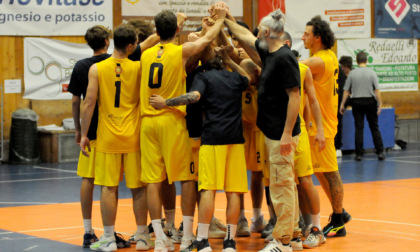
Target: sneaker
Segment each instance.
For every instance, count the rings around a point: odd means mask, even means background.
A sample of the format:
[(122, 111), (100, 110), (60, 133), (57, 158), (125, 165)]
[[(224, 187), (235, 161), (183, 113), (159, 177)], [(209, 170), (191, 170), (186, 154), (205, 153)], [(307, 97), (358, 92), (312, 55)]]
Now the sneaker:
[(227, 230), (227, 226), (224, 224), (223, 223), (220, 219), (214, 218), (212, 218), (211, 223), (215, 224), (219, 229), (224, 231), (225, 233)]
[(326, 242), (326, 239), (323, 233), (316, 227), (312, 227), (310, 231), (310, 233), (306, 239), (303, 243), (303, 247), (306, 248), (315, 248), (322, 244)]
[(378, 156), (378, 160), (383, 161), (381, 160), (385, 160), (386, 157), (385, 156), (383, 152), (381, 153), (379, 153)]
[(94, 234), (86, 233), (85, 233), (83, 237), (83, 247), (85, 248), (89, 248), (91, 244), (98, 241), (98, 240), (97, 236), (93, 233)]
[(180, 235), (178, 231), (175, 227), (173, 223), (170, 227), (166, 227), (166, 225), (163, 229), (164, 232), (169, 239), (171, 239), (172, 242), (177, 244), (181, 243), (182, 236)]
[(356, 155), (355, 158), (356, 161), (362, 161), (362, 156), (360, 155)]
[(140, 250), (144, 251), (149, 250), (149, 249), (154, 248), (154, 244), (149, 235), (150, 234), (135, 234), (134, 236), (136, 240), (136, 250)]
[(311, 223), (310, 225), (302, 229), (303, 230), (302, 232), (302, 236), (301, 238), (303, 242), (309, 235), (311, 231), (312, 225)]
[(344, 225), (341, 225), (339, 226), (334, 223), (332, 219), (323, 229), (323, 232), (324, 236), (329, 237), (341, 237), (346, 236), (346, 230)]
[(276, 219), (270, 219), (268, 223), (264, 228), (261, 233), (261, 238), (266, 238), (271, 235), (272, 232), (276, 223)]
[(90, 250), (97, 251), (117, 251), (117, 245), (115, 240), (115, 236), (109, 236), (107, 237), (103, 235), (100, 238), (97, 242), (95, 242), (90, 245)]
[(293, 252), (293, 250), (290, 244), (286, 245), (284, 245), (280, 242), (274, 239), (275, 240), (270, 241), (264, 248), (258, 252)]
[(183, 234), (183, 223), (182, 221), (179, 227), (178, 232), (182, 238)]
[(252, 216), (251, 221), (251, 226), (250, 231), (254, 233), (261, 233), (266, 225), (267, 225), (267, 223), (264, 219), (263, 215), (262, 215), (255, 220)]
[(336, 156), (337, 158), (342, 157), (342, 153), (341, 149), (337, 149), (336, 152)]
[(157, 252), (163, 252), (174, 251), (175, 249), (175, 248), (171, 240), (164, 240), (158, 239), (160, 240), (155, 240), (154, 251)]
[(223, 248), (222, 252), (234, 252), (238, 251), (236, 249), (236, 241), (232, 239), (228, 239), (223, 241)]
[(124, 238), (121, 234), (114, 232), (115, 240), (118, 248), (127, 248), (131, 246), (131, 242), (124, 239)]
[(250, 232), (247, 219), (245, 217), (241, 217), (238, 221), (237, 225), (236, 236), (239, 237), (249, 237), (251, 236), (251, 232)]
[[(221, 226), (222, 225), (223, 225), (218, 219), (214, 218), (210, 221), (209, 232), (208, 238), (213, 239), (223, 239), (226, 235), (226, 230), (223, 230)], [(219, 226), (218, 223), (218, 222), (220, 222)]]
[(272, 232), (270, 235), (265, 238), (265, 243), (268, 243), (273, 240)]
[(299, 251), (303, 250), (303, 245), (302, 241), (300, 237), (298, 237), (293, 239), (292, 239), (290, 243), (291, 247), (292, 247), (293, 251)]
[(346, 225), (352, 218), (350, 214), (343, 208), (342, 215), (343, 213), (343, 220)]
[(180, 250), (182, 250), (188, 248), (193, 242), (196, 239), (195, 236), (191, 236), (189, 237), (182, 237), (181, 241)]
[(212, 250), (210, 245), (208, 241), (208, 239), (204, 239), (200, 241), (195, 240), (192, 244), (185, 249), (180, 250), (180, 252), (192, 252), (190, 251), (199, 252), (211, 252)]

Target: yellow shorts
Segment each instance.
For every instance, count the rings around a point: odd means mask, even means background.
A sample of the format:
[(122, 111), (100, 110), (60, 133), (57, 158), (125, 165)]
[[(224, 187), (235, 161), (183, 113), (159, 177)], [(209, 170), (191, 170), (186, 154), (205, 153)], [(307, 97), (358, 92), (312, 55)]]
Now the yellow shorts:
[(311, 136), (309, 137), (311, 148), (311, 154), (313, 169), (315, 173), (320, 172), (333, 172), (338, 170), (338, 166), (337, 162), (336, 151), (334, 143), (334, 138), (326, 138), (326, 145), (324, 150), (320, 152), (318, 150), (317, 144), (315, 141), (315, 136)]
[(95, 173), (96, 174), (94, 183), (98, 185), (107, 186), (118, 186), (123, 177), (123, 173), (125, 173), (126, 184), (127, 188), (138, 188), (146, 185), (140, 181), (141, 170), (140, 161), (140, 152), (124, 153), (108, 153), (96, 152), (96, 156)]
[(256, 131), (248, 125), (244, 123), (243, 126), (243, 133), (245, 141), (244, 147), (245, 151), (245, 155), (246, 163), (247, 170), (254, 171), (262, 171), (265, 163), (265, 150), (264, 135), (260, 130)]
[(196, 180), (196, 169), (192, 169), (191, 165), (192, 161), (192, 152), (185, 119), (182, 115), (170, 112), (161, 115), (142, 118), (140, 134), (140, 144), (142, 152), (141, 159), (142, 172), (141, 177), (141, 181), (148, 183), (158, 183), (164, 181), (167, 177), (170, 184), (174, 181)]
[(79, 158), (77, 171), (77, 175), (84, 178), (94, 178), (95, 176), (95, 168), (96, 148), (96, 140), (91, 140), (90, 143), (91, 150), (89, 153), (89, 157), (84, 156), (80, 151)]
[(197, 174), (196, 180), (198, 180), (199, 161), (199, 152), (201, 144), (201, 138), (190, 138), (190, 142), (192, 149), (192, 159), (191, 168), (193, 169), (195, 174)]
[(299, 142), (296, 151), (295, 149), (294, 159), (294, 163), (295, 173), (297, 177), (303, 177), (312, 175), (314, 172), (312, 166), (311, 152), (309, 140), (309, 137), (305, 126), (304, 126), (302, 127), (301, 128), (301, 134), (299, 138)]
[(246, 193), (248, 190), (248, 185), (246, 165), (243, 144), (233, 144), (231, 145), (202, 145), (199, 154), (199, 169), (198, 190), (224, 190), (227, 192), (235, 192)]

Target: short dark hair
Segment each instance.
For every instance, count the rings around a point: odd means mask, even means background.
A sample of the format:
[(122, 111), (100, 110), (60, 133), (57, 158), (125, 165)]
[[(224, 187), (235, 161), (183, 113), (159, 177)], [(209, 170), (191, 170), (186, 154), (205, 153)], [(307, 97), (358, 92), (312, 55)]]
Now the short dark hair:
[(318, 15), (314, 17), (305, 25), (314, 27), (313, 28), (313, 32), (314, 36), (320, 36), (322, 44), (327, 48), (325, 49), (329, 49), (334, 46), (335, 41), (335, 37), (334, 34), (329, 25), (326, 21), (322, 20), (320, 16)]
[(296, 58), (300, 57), (299, 52), (296, 50), (292, 50), (292, 52), (295, 56)]
[(222, 60), (220, 56), (216, 55), (215, 57), (207, 61), (208, 62), (203, 65), (205, 66), (203, 66), (206, 71), (214, 69), (217, 70), (222, 70), (223, 68), (223, 64)]
[(138, 43), (142, 42), (148, 38), (153, 33), (153, 29), (151, 25), (147, 22), (141, 19), (133, 19), (128, 21), (128, 23), (132, 25), (137, 29), (138, 35)]
[(358, 52), (356, 56), (356, 60), (358, 64), (362, 63), (366, 63), (367, 61), (367, 53), (363, 51), (359, 51), (361, 52)]
[(254, 27), (253, 34), (256, 38), (257, 37), (259, 32), (259, 30), (257, 26), (255, 29)]
[(178, 28), (176, 15), (172, 12), (167, 10), (162, 11), (156, 15), (154, 19), (157, 32), (160, 37), (161, 41), (166, 41), (171, 39), (175, 37), (176, 32), (177, 28)]
[(290, 44), (290, 47), (292, 47), (292, 43), (293, 43), (291, 36), (288, 32), (284, 31), (281, 37), (282, 40), (284, 41), (289, 40)]
[(348, 68), (351, 69), (353, 68), (353, 61), (352, 57), (348, 56), (342, 56), (339, 61), (339, 64)]
[(85, 39), (90, 48), (95, 51), (104, 48), (106, 45), (106, 40), (110, 38), (111, 36), (111, 30), (101, 25), (95, 25), (87, 30), (85, 34)]
[(137, 36), (136, 29), (135, 27), (129, 24), (121, 24), (115, 29), (114, 34), (114, 46), (117, 50), (125, 52), (126, 47), (130, 44), (135, 44), (137, 40)]

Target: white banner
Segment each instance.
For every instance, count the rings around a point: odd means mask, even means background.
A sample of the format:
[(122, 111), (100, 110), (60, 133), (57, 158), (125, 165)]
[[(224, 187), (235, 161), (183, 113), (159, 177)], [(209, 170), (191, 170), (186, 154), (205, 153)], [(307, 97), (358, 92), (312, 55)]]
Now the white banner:
[(357, 53), (364, 50), (368, 56), (368, 66), (375, 70), (379, 78), (379, 87), (381, 91), (414, 91), (418, 90), (418, 59), (417, 40), (411, 39), (358, 39), (354, 40), (337, 40), (337, 55), (339, 59), (342, 56), (351, 56), (353, 59), (353, 65), (357, 67), (356, 58)]
[[(207, 10), (213, 4), (220, 1), (218, 0), (176, 0), (178, 1), (168, 0), (124, 0), (121, 2), (122, 8), (122, 16), (154, 16), (163, 10), (169, 10), (176, 13), (181, 12), (185, 14), (189, 17), (202, 17), (210, 15)], [(226, 2), (229, 7), (231, 14), (236, 17), (243, 17), (243, 0), (225, 0), (222, 2)]]
[(289, 32), (292, 37), (302, 37), (307, 22), (314, 16), (319, 15), (330, 24), (331, 28), (335, 34), (336, 38), (371, 38), (371, 13), (370, 0), (316, 0), (318, 1), (310, 0), (285, 0), (286, 5), (286, 17), (285, 30)]
[(23, 36), (23, 35), (48, 36), (54, 35), (63, 36), (67, 35), (71, 36), (84, 35), (87, 29), (94, 25), (99, 24), (109, 27), (113, 27), (113, 1), (107, 0), (58, 0), (54, 1), (48, 0), (0, 0), (0, 35)]
[[(43, 38), (24, 38), (24, 79), (25, 87), (24, 98), (38, 100), (48, 100), (71, 99), (72, 95), (67, 91), (72, 71), (76, 62), (79, 60), (93, 56), (93, 51), (88, 45)], [(113, 44), (111, 40), (111, 45), (107, 52), (112, 52)]]

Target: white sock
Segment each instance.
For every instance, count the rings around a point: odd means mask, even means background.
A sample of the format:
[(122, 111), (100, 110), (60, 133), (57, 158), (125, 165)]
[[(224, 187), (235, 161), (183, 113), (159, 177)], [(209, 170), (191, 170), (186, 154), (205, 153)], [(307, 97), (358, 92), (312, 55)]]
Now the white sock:
[(183, 236), (185, 237), (189, 237), (193, 236), (193, 229), (194, 217), (192, 216), (183, 216)]
[(322, 230), (320, 222), (320, 213), (317, 213), (319, 214), (311, 215), (312, 219), (312, 225), (316, 227), (320, 230)]
[(254, 220), (257, 220), (262, 214), (261, 208), (253, 208), (253, 216)]
[(227, 224), (227, 230), (226, 235), (224, 239), (224, 240), (233, 239), (234, 239), (234, 238), (236, 234), (237, 225), (231, 224)]
[(154, 219), (156, 220), (152, 220), (152, 225), (154, 230), (155, 236), (157, 240), (166, 240), (166, 235), (164, 233), (162, 226), (161, 219)]
[(135, 233), (140, 234), (148, 234), (149, 232), (148, 233), (148, 229), (147, 225), (143, 226), (139, 225), (137, 225), (137, 232)]
[(94, 233), (92, 226), (92, 222), (91, 219), (83, 219), (83, 222), (85, 233), (95, 234)]
[(239, 219), (242, 218), (246, 218), (245, 215), (245, 211), (243, 208), (241, 211), (240, 209)]
[(165, 227), (166, 226), (168, 228), (172, 227), (173, 224), (174, 226), (175, 216), (175, 209), (170, 209), (172, 210), (164, 210), (165, 215), (166, 219)]
[(210, 224), (198, 223), (197, 240), (198, 241), (200, 241), (204, 239), (208, 239), (209, 228)]
[(113, 226), (104, 226), (104, 236), (108, 237), (112, 236), (113, 237), (114, 235), (115, 225), (111, 225)]

